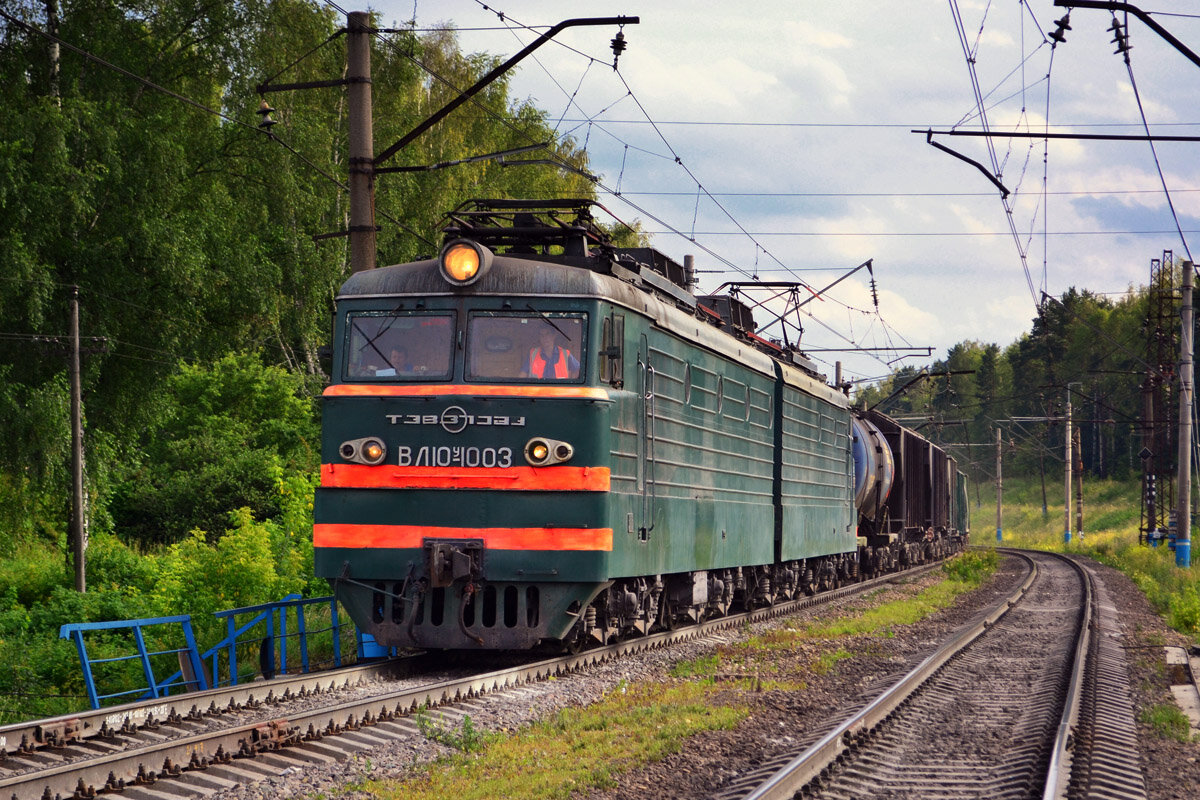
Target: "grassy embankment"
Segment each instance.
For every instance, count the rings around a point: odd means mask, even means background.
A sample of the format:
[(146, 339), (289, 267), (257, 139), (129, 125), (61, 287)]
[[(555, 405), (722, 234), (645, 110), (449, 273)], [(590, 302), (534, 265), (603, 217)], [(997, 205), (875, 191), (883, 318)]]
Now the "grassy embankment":
[[(1138, 544), (1140, 515), (1139, 486), (1136, 482), (1084, 481), (1084, 536), (1081, 542), (1073, 533), (1071, 543), (1063, 543), (1065, 525), (1061, 482), (1047, 487), (1048, 510), (1043, 516), (1040, 481), (1035, 480), (1005, 480), (1002, 507), (1003, 545), (1082, 554), (1120, 570), (1134, 581), (1171, 627), (1200, 643), (1200, 571), (1194, 547), (1191, 569), (1175, 567), (1175, 553), (1164, 545), (1154, 548)], [(976, 506), (976, 494), (972, 490), (972, 544), (995, 545), (996, 517), (994, 487), (980, 486), (978, 498), (983, 502)]]

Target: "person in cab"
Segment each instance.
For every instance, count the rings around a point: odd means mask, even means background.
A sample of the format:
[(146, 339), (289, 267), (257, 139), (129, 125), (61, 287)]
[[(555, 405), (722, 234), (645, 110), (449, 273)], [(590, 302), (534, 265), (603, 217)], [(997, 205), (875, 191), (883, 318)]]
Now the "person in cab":
[(558, 337), (554, 329), (545, 325), (540, 331), (538, 345), (530, 349), (521, 377), (549, 380), (570, 380), (578, 377), (580, 364), (576, 357), (567, 349), (558, 343)]

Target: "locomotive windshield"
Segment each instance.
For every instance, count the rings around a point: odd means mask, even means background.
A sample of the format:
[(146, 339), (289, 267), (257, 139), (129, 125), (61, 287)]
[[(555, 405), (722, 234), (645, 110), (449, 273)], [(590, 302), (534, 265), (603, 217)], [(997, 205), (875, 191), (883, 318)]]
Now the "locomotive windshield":
[(350, 313), (347, 318), (348, 341), (346, 374), (349, 378), (389, 380), (443, 380), (451, 378), (455, 317), (453, 313)]
[(468, 319), (466, 376), (468, 380), (513, 380), (581, 382), (584, 377), (581, 363), (585, 346), (586, 314), (546, 313), (532, 311), (527, 314), (474, 312)]

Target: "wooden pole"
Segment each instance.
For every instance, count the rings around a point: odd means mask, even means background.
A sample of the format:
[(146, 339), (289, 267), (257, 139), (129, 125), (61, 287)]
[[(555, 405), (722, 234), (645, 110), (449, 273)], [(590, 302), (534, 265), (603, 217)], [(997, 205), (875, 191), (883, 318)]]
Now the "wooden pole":
[(70, 377), (70, 396), (72, 439), (72, 491), (70, 527), (74, 567), (75, 589), (81, 593), (86, 592), (86, 575), (85, 562), (86, 538), (83, 484), (83, 460), (79, 314), (78, 286), (73, 286), (70, 306), (71, 352), (69, 369)]

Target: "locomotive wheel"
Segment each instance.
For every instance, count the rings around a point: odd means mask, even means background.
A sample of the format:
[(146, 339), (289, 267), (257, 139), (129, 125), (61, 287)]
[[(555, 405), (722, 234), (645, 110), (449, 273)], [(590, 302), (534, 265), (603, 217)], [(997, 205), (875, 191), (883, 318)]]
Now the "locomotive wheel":
[(571, 655), (576, 655), (582, 651), (587, 638), (583, 628), (583, 622), (579, 619), (568, 633), (561, 641), (562, 650)]

